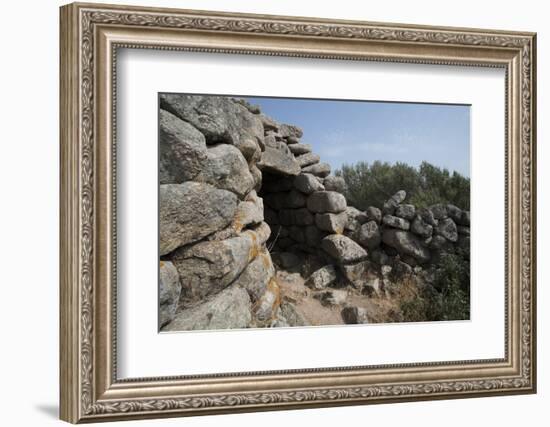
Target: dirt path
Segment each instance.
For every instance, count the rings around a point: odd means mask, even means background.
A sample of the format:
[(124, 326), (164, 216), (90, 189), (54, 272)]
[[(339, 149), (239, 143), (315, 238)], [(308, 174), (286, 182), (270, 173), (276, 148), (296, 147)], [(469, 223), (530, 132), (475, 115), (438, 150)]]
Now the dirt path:
[(395, 301), (384, 296), (370, 296), (363, 295), (357, 290), (349, 286), (346, 289), (348, 293), (345, 304), (331, 305), (323, 305), (315, 295), (324, 291), (314, 291), (305, 285), (305, 279), (297, 272), (291, 272), (284, 270), (277, 270), (277, 277), (281, 292), (282, 299), (291, 302), (295, 306), (297, 311), (306, 319), (311, 326), (332, 325), (340, 325), (345, 324), (341, 315), (342, 309), (347, 305), (362, 307), (366, 309), (369, 317), (369, 323), (383, 323), (395, 321), (395, 316), (391, 313), (397, 309), (397, 305)]

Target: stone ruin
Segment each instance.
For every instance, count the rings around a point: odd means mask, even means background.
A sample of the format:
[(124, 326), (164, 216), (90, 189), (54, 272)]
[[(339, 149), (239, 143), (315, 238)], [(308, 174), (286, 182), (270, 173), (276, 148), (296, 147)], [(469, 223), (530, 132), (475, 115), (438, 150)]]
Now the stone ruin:
[(296, 126), (278, 123), (244, 100), (227, 97), (166, 94), (160, 97), (159, 203), (160, 229), (160, 327), (164, 331), (308, 325), (291, 302), (282, 300), (273, 260), (281, 269), (292, 268), (302, 259), (314, 256), (321, 267), (307, 273), (307, 284), (321, 301), (342, 306), (342, 317), (345, 323), (367, 323), (369, 314), (363, 309), (346, 304), (346, 293), (341, 287), (350, 286), (365, 295), (382, 297), (388, 292), (390, 271), (413, 274), (434, 263), (442, 252), (469, 245), (469, 212), (452, 205), (438, 205), (421, 209), (406, 203), (406, 193), (400, 190), (379, 207), (371, 206), (364, 212), (346, 204), (344, 178), (332, 175), (330, 166), (313, 153), (311, 146), (300, 142), (302, 130)]

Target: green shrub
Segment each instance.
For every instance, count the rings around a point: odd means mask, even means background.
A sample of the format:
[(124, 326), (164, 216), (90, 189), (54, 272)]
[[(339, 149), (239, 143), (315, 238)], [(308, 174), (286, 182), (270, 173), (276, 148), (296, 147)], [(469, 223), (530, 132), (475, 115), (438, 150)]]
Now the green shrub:
[(385, 162), (376, 161), (372, 163), (360, 162), (353, 165), (345, 165), (334, 173), (343, 177), (347, 184), (346, 197), (350, 205), (362, 210), (370, 206), (381, 207), (385, 201), (399, 190), (405, 190), (408, 196), (407, 201), (419, 207), (427, 207), (437, 203), (451, 203), (463, 209), (470, 210), (470, 179), (463, 176), (456, 172), (451, 173), (446, 169), (442, 169), (427, 162), (423, 162), (418, 168), (399, 162), (392, 164)]
[(415, 296), (403, 300), (400, 304), (400, 309), (405, 322), (432, 321), (465, 320), (470, 319), (470, 285), (469, 250), (460, 249), (453, 253), (443, 253), (434, 268), (434, 277), (433, 284), (421, 284)]

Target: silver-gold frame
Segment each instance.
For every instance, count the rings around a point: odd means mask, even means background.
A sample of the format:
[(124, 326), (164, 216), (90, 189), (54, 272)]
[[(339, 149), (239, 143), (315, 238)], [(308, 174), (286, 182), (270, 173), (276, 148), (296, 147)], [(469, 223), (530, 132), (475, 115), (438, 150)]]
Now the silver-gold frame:
[[(90, 4), (73, 4), (61, 7), (60, 66), (61, 210), (60, 225), (60, 418), (72, 423), (236, 412), (484, 396), (489, 395), (531, 393), (536, 391), (536, 256), (535, 83), (536, 35), (532, 33), (392, 24)], [(116, 160), (115, 156), (116, 116), (116, 61), (118, 48), (182, 50), (233, 54), (268, 55), (350, 60), (499, 67), (506, 71), (506, 116), (505, 231), (505, 357), (501, 359), (299, 370), (161, 378), (116, 379)]]

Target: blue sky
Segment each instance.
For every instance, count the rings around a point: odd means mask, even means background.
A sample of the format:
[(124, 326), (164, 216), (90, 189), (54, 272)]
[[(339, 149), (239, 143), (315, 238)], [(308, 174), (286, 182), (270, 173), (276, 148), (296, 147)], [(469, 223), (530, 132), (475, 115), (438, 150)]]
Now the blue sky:
[(435, 165), (470, 176), (470, 107), (462, 105), (379, 102), (246, 97), (249, 102), (260, 105), (263, 112), (277, 121), (296, 125), (302, 128), (304, 132), (302, 142), (311, 144), (316, 153), (335, 170), (345, 163), (352, 164), (358, 161), (372, 162), (378, 160), (393, 163), (399, 161), (416, 167), (425, 160)]

